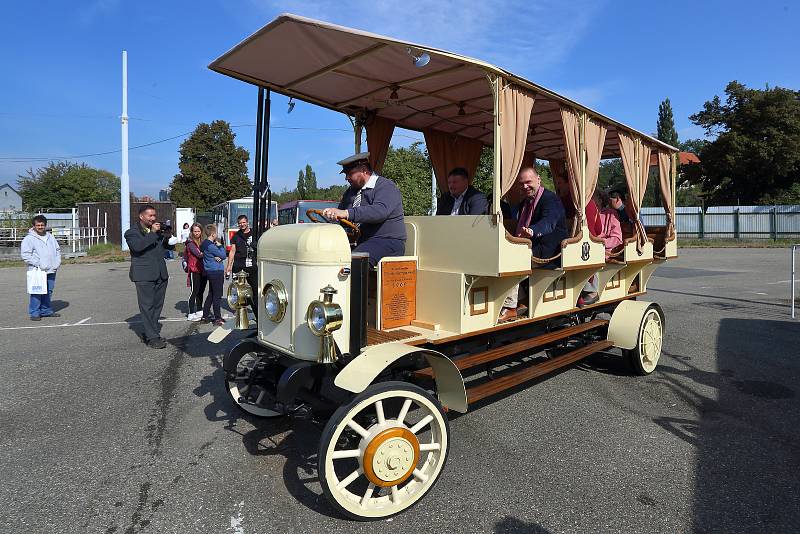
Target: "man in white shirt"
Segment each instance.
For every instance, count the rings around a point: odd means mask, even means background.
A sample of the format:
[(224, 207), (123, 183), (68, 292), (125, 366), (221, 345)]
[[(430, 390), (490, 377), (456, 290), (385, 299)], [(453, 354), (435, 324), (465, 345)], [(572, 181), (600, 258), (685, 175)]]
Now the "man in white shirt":
[(437, 203), (437, 211), (436, 215), (477, 215), (486, 214), (488, 210), (488, 201), (485, 195), (470, 185), (468, 173), (465, 168), (457, 167), (450, 171), (447, 178), (448, 192), (443, 193)]

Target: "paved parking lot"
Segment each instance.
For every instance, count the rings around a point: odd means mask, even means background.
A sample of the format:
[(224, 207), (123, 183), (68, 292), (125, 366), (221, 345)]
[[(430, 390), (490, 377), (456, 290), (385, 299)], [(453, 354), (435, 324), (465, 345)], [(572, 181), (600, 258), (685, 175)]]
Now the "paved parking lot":
[(223, 391), (219, 358), (234, 339), (219, 347), (204, 341), (211, 327), (184, 322), (185, 276), (173, 261), (162, 335), (171, 341), (167, 350), (149, 350), (136, 339), (137, 305), (125, 264), (67, 265), (59, 273), (54, 301), (62, 317), (33, 323), (27, 320), (24, 272), (17, 267), (0, 270), (0, 532), (391, 532), (800, 532), (800, 400), (800, 322), (791, 322), (788, 304), (789, 252), (776, 249), (690, 249), (655, 273), (647, 300), (659, 301), (667, 315), (667, 334), (659, 369), (648, 378), (632, 377), (616, 353), (602, 354), (451, 421), (452, 451), (439, 483), (415, 508), (389, 521), (363, 525), (336, 517), (322, 495), (315, 470), (319, 430), (309, 423), (263, 422), (242, 417)]

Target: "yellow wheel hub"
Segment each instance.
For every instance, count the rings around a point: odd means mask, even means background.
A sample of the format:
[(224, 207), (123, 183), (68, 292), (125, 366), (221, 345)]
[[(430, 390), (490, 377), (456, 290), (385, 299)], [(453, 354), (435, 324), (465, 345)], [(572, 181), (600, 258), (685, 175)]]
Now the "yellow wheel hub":
[(363, 459), (363, 465), (364, 473), (368, 480), (377, 486), (382, 487), (394, 486), (403, 482), (411, 476), (418, 462), (420, 454), (419, 440), (409, 429), (402, 427), (393, 427), (385, 430), (377, 434), (366, 447)]

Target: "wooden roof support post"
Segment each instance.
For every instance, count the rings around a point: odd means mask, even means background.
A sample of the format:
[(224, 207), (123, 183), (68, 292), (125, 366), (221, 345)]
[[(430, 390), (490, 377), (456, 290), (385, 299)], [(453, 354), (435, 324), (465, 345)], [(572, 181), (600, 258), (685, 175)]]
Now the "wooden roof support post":
[(673, 214), (672, 226), (674, 239), (677, 237), (677, 196), (676, 191), (677, 169), (679, 158), (677, 152), (673, 152), (671, 156), (671, 190)]
[(588, 222), (585, 216), (586, 180), (586, 172), (588, 153), (586, 147), (586, 131), (588, 116), (585, 112), (581, 111), (579, 114), (579, 150), (580, 158), (579, 181), (579, 202), (577, 211), (580, 215), (575, 216), (581, 220), (581, 227), (579, 230), (582, 235), (588, 236)]
[(493, 115), (493, 173), (494, 175), (492, 189), (492, 213), (498, 216), (498, 220), (501, 224), (502, 218), (500, 205), (501, 199), (501, 151), (500, 124), (501, 120), (500, 113), (500, 94), (502, 78), (492, 74), (488, 74), (488, 77), (492, 92), (494, 110)]

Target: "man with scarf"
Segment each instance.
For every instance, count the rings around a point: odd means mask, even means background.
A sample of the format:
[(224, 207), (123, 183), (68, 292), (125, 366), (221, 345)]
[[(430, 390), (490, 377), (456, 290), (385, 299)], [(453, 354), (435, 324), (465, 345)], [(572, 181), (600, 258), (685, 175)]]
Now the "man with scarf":
[[(558, 253), (562, 241), (568, 237), (564, 207), (557, 195), (543, 187), (539, 176), (533, 167), (525, 167), (518, 173), (517, 186), (521, 188), (524, 196), (516, 229), (515, 236), (532, 239), (532, 256), (541, 259), (551, 258)], [(499, 320), (507, 321), (527, 312), (527, 288), (520, 284), (505, 300)], [(552, 266), (549, 262), (544, 268)], [(523, 302), (518, 306), (519, 299)]]

